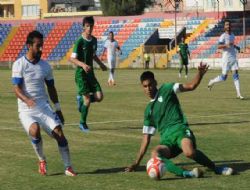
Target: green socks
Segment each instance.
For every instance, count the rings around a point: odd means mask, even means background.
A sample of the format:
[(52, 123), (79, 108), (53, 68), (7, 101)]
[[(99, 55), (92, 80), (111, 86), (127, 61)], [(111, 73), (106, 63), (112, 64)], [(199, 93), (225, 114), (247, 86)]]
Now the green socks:
[(208, 167), (210, 169), (215, 170), (215, 166), (214, 162), (211, 161), (204, 153), (199, 150), (196, 150), (196, 153), (194, 158), (192, 159), (194, 160), (201, 165)]
[(183, 176), (184, 170), (181, 168), (177, 166), (170, 160), (166, 158), (162, 157), (159, 157), (164, 161), (166, 170), (177, 175), (178, 176)]

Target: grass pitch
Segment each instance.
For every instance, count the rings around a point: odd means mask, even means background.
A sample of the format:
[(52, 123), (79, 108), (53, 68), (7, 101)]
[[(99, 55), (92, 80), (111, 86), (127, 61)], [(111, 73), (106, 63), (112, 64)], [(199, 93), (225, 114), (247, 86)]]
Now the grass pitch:
[[(198, 148), (202, 150), (219, 165), (227, 165), (236, 169), (236, 175), (227, 177), (216, 175), (181, 155), (172, 161), (187, 169), (191, 169), (198, 166), (205, 171), (205, 177), (198, 179), (185, 179), (177, 177), (167, 172), (161, 181), (150, 180), (145, 171), (145, 164), (150, 156), (150, 151), (145, 155), (138, 172), (130, 173), (123, 173), (124, 167), (130, 165), (135, 158), (141, 142), (143, 113), (148, 100), (144, 95), (139, 82), (139, 77), (143, 70), (117, 70), (116, 75), (117, 83), (116, 87), (107, 87), (108, 72), (96, 71), (96, 75), (104, 91), (104, 99), (102, 103), (91, 104), (88, 120), (91, 131), (88, 135), (81, 133), (77, 126), (79, 117), (76, 106), (75, 95), (74, 70), (54, 70), (56, 84), (66, 122), (64, 129), (65, 134), (69, 142), (72, 160), (75, 169), (79, 175), (73, 178), (64, 176), (63, 164), (58, 153), (56, 142), (43, 133), (44, 149), (48, 164), (48, 176), (40, 176), (37, 171), (37, 159), (28, 138), (20, 124), (18, 118), (16, 99), (10, 82), (11, 70), (0, 70), (0, 77), (0, 154), (0, 190), (8, 190), (16, 189), (21, 190), (70, 189), (75, 190), (79, 189), (92, 190), (123, 190), (196, 189), (208, 190), (215, 189), (249, 189), (250, 167), (250, 153), (249, 149), (250, 141), (249, 135), (250, 131), (250, 93), (250, 71), (240, 71), (240, 75), (242, 94), (247, 99), (243, 100), (237, 100), (231, 76), (229, 76), (227, 81), (216, 85), (210, 93), (207, 89), (208, 80), (218, 75), (221, 71), (209, 71), (198, 88), (194, 91), (178, 95), (183, 109), (197, 140)], [(177, 70), (154, 70), (159, 85), (169, 81), (186, 82), (194, 76), (195, 70), (190, 71), (189, 79), (177, 78)], [(149, 150), (158, 143), (159, 138), (158, 133), (152, 140)]]

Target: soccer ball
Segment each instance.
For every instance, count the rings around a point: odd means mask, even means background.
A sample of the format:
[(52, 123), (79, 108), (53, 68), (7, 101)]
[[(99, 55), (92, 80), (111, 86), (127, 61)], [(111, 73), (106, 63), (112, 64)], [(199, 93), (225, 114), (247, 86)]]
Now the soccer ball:
[(154, 157), (150, 159), (147, 163), (147, 172), (148, 176), (152, 179), (159, 180), (165, 173), (165, 163), (158, 157)]

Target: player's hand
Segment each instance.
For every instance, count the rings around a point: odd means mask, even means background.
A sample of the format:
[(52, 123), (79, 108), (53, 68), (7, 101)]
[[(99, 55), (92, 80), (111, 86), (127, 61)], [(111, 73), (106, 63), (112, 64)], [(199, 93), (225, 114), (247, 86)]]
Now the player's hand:
[(105, 60), (105, 56), (103, 54), (100, 58), (101, 61), (104, 61)]
[(138, 165), (135, 163), (130, 166), (125, 168), (125, 172), (131, 172), (135, 171)]
[(27, 99), (25, 102), (29, 108), (31, 108), (35, 107), (36, 104), (34, 100), (32, 99)]
[(63, 125), (65, 121), (63, 115), (61, 111), (56, 111), (56, 113), (60, 120)]
[(201, 75), (203, 76), (207, 71), (209, 67), (210, 66), (205, 63), (201, 62), (200, 63), (199, 67), (198, 65), (198, 70)]
[(82, 67), (86, 73), (89, 73), (91, 71), (91, 67), (89, 65), (85, 64), (83, 64)]

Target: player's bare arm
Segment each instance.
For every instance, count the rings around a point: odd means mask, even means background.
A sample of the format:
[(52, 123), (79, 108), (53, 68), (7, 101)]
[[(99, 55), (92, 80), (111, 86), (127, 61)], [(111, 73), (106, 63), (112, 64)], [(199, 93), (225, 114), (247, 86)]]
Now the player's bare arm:
[(202, 61), (198, 67), (198, 71), (196, 75), (192, 81), (184, 84), (180, 84), (179, 88), (181, 92), (191, 91), (197, 88), (197, 87), (200, 83), (200, 82), (207, 71), (209, 66), (207, 64), (203, 64)]
[(125, 167), (125, 172), (131, 172), (136, 170), (136, 169), (139, 165), (142, 159), (145, 154), (150, 143), (151, 137), (153, 135), (148, 134), (144, 134), (143, 137), (141, 144), (140, 149), (137, 155), (137, 157), (134, 163), (128, 167), (126, 169)]
[(118, 45), (117, 49), (119, 52), (121, 56), (122, 54), (122, 52), (120, 47)]
[(62, 123), (64, 124), (64, 120), (65, 121), (61, 110), (58, 98), (57, 91), (54, 85), (47, 85), (47, 88), (49, 96), (52, 102), (54, 103), (56, 112)]
[(73, 58), (71, 56), (70, 61), (77, 66), (79, 66), (83, 68), (86, 73), (89, 73), (87, 72), (91, 71), (91, 67), (85, 63), (78, 60), (79, 59)]
[(27, 97), (23, 92), (21, 87), (18, 85), (14, 85), (14, 91), (16, 95), (16, 97), (20, 99), (27, 104), (28, 107), (31, 108), (35, 106), (35, 101), (31, 98)]
[(107, 68), (104, 64), (98, 57), (99, 56), (95, 55), (93, 57), (94, 61), (96, 61), (96, 62), (104, 72), (105, 70), (106, 72)]
[(231, 45), (234, 45), (232, 44), (219, 44), (218, 47), (218, 49), (221, 49), (230, 48)]

